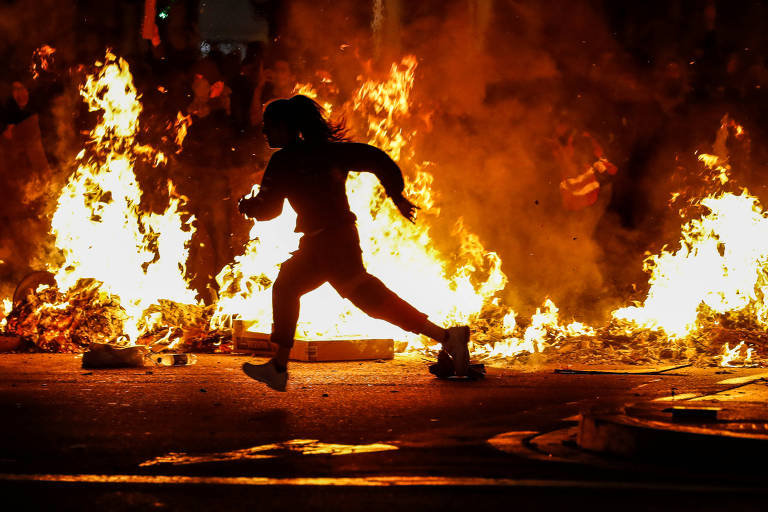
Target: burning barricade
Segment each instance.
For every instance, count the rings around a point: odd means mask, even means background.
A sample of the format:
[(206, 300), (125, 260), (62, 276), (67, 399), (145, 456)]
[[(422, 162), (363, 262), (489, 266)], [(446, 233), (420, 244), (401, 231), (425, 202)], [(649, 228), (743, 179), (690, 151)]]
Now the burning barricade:
[[(439, 202), (432, 189), (434, 163), (418, 160), (414, 140), (418, 125), (409, 112), (417, 59), (407, 56), (379, 80), (362, 80), (354, 99), (345, 105), (328, 104), (328, 108), (348, 114), (367, 141), (387, 151), (407, 172), (406, 194), (423, 208), (417, 225), (402, 220), (373, 176), (352, 172), (347, 182), (347, 194), (357, 218), (366, 269), (391, 284), (393, 290), (440, 323), (469, 323), (473, 329), (473, 355), (488, 362), (624, 362), (691, 361), (707, 364), (762, 364), (768, 315), (763, 296), (768, 287), (768, 217), (753, 196), (723, 190), (728, 181), (728, 155), (701, 158), (707, 174), (720, 190), (692, 201), (702, 214), (683, 223), (679, 250), (664, 250), (646, 260), (650, 288), (643, 302), (613, 311), (609, 324), (597, 327), (562, 320), (555, 304), (549, 298), (526, 323), (499, 296), (508, 284), (498, 255), (486, 249), (460, 220), (452, 227), (450, 241), (435, 242), (431, 228), (439, 224)], [(100, 116), (86, 148), (77, 156), (77, 167), (62, 190), (50, 227), (63, 262), (49, 267), (54, 281), (40, 284), (6, 310), (4, 330), (44, 351), (81, 352), (93, 346), (90, 358), (109, 366), (163, 352), (230, 352), (232, 319), (246, 319), (255, 332), (271, 330), (271, 288), (280, 265), (296, 247), (295, 214), (287, 204), (278, 219), (254, 224), (245, 251), (218, 274), (219, 293), (213, 305), (198, 304), (185, 272), (196, 219), (185, 211), (186, 201), (168, 181), (166, 209), (160, 213), (142, 208), (142, 190), (133, 168), (138, 159), (161, 167), (171, 158), (136, 139), (141, 105), (126, 62), (108, 53), (81, 89), (83, 97)], [(326, 286), (306, 296), (298, 334), (323, 339), (350, 335), (404, 340), (409, 350), (436, 355), (436, 347), (425, 345), (422, 339), (362, 314)], [(590, 167), (563, 179), (562, 191), (593, 204), (600, 174), (615, 174), (599, 148), (590, 147)], [(182, 132), (187, 126), (180, 113), (175, 127)], [(304, 94), (317, 96), (309, 86), (301, 86)], [(730, 123), (721, 130), (736, 130)]]

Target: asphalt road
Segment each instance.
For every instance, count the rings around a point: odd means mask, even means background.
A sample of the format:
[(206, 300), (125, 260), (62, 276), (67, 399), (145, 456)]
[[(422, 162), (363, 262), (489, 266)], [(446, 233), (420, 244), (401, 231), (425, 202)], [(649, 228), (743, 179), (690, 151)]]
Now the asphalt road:
[(78, 356), (63, 354), (0, 354), (0, 491), (8, 503), (23, 499), (25, 510), (72, 510), (86, 508), (109, 510), (239, 510), (243, 509), (364, 510), (464, 510), (491, 507), (519, 510), (587, 509), (592, 510), (765, 510), (768, 493), (765, 483), (766, 471), (744, 454), (744, 467), (687, 463), (671, 455), (655, 462), (588, 457), (564, 460), (524, 442), (529, 435), (558, 430), (575, 423), (574, 415), (593, 406), (607, 407), (691, 392), (706, 393), (723, 388), (723, 379), (765, 372), (759, 369), (730, 370), (685, 368), (660, 375), (581, 375), (553, 373), (554, 367), (522, 368), (489, 368), (486, 379), (475, 382), (440, 381), (428, 373), (426, 361), (400, 355), (395, 361), (331, 363), (292, 363), (288, 393), (277, 393), (247, 378), (239, 369), (248, 356), (201, 355), (193, 366), (110, 370), (82, 370)]

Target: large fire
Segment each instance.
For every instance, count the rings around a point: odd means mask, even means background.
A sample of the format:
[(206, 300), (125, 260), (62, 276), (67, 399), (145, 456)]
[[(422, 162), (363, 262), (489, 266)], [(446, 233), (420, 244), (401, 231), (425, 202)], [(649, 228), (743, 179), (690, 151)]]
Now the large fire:
[[(559, 350), (567, 340), (580, 340), (580, 347), (594, 348), (602, 338), (618, 339), (654, 333), (660, 351), (666, 343), (678, 343), (726, 320), (734, 325), (764, 329), (768, 324), (765, 297), (768, 287), (768, 216), (747, 190), (725, 191), (731, 184), (724, 138), (744, 135), (742, 127), (725, 120), (714, 155), (700, 155), (715, 190), (689, 203), (704, 212), (682, 224), (679, 249), (665, 249), (645, 261), (650, 286), (644, 302), (614, 310), (610, 325), (597, 327), (561, 320), (557, 306), (545, 296), (542, 307), (522, 326), (514, 310), (499, 299), (507, 283), (500, 258), (471, 233), (462, 220), (453, 221), (450, 240), (435, 240), (433, 233), (447, 221), (440, 216), (440, 201), (432, 188), (437, 165), (419, 159), (416, 137), (421, 126), (410, 110), (418, 60), (409, 55), (380, 78), (362, 80), (351, 102), (341, 105), (322, 95), (323, 89), (332, 91), (332, 79), (323, 74), (321, 87), (298, 83), (296, 91), (317, 99), (330, 112), (344, 115), (359, 138), (385, 150), (405, 171), (407, 196), (422, 208), (415, 224), (403, 219), (371, 173), (352, 173), (346, 184), (350, 205), (357, 217), (366, 268), (440, 325), (469, 323), (475, 332), (473, 354), (495, 360)], [(166, 155), (136, 141), (141, 104), (126, 63), (109, 53), (82, 87), (82, 97), (101, 119), (91, 132), (91, 141), (77, 157), (77, 169), (62, 189), (51, 227), (62, 262), (50, 265), (57, 287), (41, 286), (18, 311), (11, 312), (6, 329), (31, 338), (43, 349), (73, 349), (61, 340), (78, 338), (80, 348), (90, 341), (142, 343), (182, 339), (174, 329), (195, 326), (197, 335), (228, 329), (233, 318), (248, 319), (254, 331), (271, 331), (271, 287), (281, 264), (298, 245), (299, 234), (293, 233), (296, 215), (286, 202), (282, 215), (269, 222), (254, 222), (245, 251), (218, 274), (219, 297), (209, 309), (195, 303), (195, 294), (184, 277), (195, 218), (185, 212), (185, 201), (168, 182), (168, 206), (162, 214), (142, 208), (142, 191), (133, 169), (139, 158), (163, 166)], [(304, 297), (297, 335), (311, 337), (388, 337), (408, 341), (411, 349), (430, 350), (427, 341), (363, 314), (326, 285)], [(723, 365), (749, 363), (755, 353), (745, 340), (730, 340), (733, 348), (726, 343), (718, 357)], [(174, 137), (180, 147), (189, 119), (179, 114)]]
[(148, 146), (139, 145), (135, 139), (141, 107), (126, 62), (109, 54), (95, 75), (90, 76), (81, 91), (91, 110), (102, 112), (101, 120), (91, 133), (92, 144), (78, 155), (79, 165), (61, 193), (51, 228), (65, 261), (55, 272), (59, 291), (66, 292), (81, 279), (92, 278), (102, 283), (101, 292), (118, 297), (127, 315), (123, 331), (132, 340), (136, 340), (143, 330), (153, 327), (152, 319), (142, 318), (148, 307), (162, 299), (183, 303), (194, 302), (195, 297), (184, 278), (189, 242), (193, 233), (192, 218), (182, 216), (184, 198), (175, 195), (172, 184), (168, 184), (171, 199), (166, 211), (160, 214), (143, 211), (141, 207), (142, 192), (133, 169), (136, 158), (149, 158), (160, 164), (165, 157)]
[[(45, 348), (66, 346), (64, 338), (72, 336), (80, 323), (77, 318), (91, 316), (77, 299), (87, 289), (88, 304), (101, 303), (110, 304), (109, 313), (100, 313), (111, 326), (104, 334), (107, 339), (119, 335), (134, 343), (141, 334), (155, 327), (158, 315), (150, 313), (150, 307), (163, 299), (181, 303), (194, 303), (195, 297), (184, 278), (189, 242), (193, 233), (193, 218), (183, 213), (184, 198), (177, 196), (169, 182), (170, 203), (164, 213), (147, 212), (141, 207), (142, 193), (134, 171), (136, 159), (146, 159), (159, 166), (165, 159), (165, 155), (136, 141), (141, 105), (126, 62), (107, 52), (105, 61), (96, 65), (96, 71), (80, 89), (91, 111), (99, 112), (100, 120), (90, 133), (90, 142), (77, 157), (77, 168), (60, 193), (57, 208), (52, 218), (51, 231), (63, 259), (60, 265), (51, 263), (48, 270), (55, 274), (57, 289), (44, 291), (47, 300), (33, 301), (36, 311), (28, 313), (26, 324), (16, 326), (24, 335), (39, 332), (35, 319), (45, 322), (44, 317), (50, 319), (37, 343)], [(58, 320), (51, 322), (50, 310), (56, 311)], [(83, 333), (85, 344), (94, 336)], [(89, 341), (115, 341), (98, 337)]]
[[(725, 117), (714, 146), (719, 155), (701, 154), (699, 159), (705, 167), (709, 181), (716, 190), (701, 198), (692, 198), (689, 205), (703, 211), (702, 215), (685, 222), (681, 229), (680, 247), (675, 250), (664, 250), (645, 259), (645, 270), (650, 273), (648, 293), (644, 303), (619, 309), (611, 314), (627, 331), (649, 330), (661, 332), (671, 340), (684, 339), (707, 327), (727, 321), (731, 324), (764, 329), (768, 324), (768, 311), (765, 304), (768, 281), (768, 216), (757, 199), (745, 189), (726, 191), (724, 187), (731, 185), (729, 159), (724, 141), (731, 133), (736, 137), (744, 136), (744, 129)], [(745, 360), (751, 360), (752, 351), (742, 339), (734, 349), (724, 346), (721, 365), (728, 366), (740, 350), (746, 351)]]

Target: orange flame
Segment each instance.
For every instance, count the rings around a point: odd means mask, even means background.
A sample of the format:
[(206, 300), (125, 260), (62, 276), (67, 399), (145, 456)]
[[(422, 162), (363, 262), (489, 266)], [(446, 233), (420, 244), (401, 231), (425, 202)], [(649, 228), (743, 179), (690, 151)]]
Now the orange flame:
[[(650, 274), (649, 280), (650, 288), (643, 304), (619, 309), (613, 312), (614, 319), (630, 332), (640, 329), (660, 331), (673, 340), (688, 337), (697, 331), (714, 316), (744, 317), (764, 328), (768, 325), (768, 307), (764, 304), (768, 287), (768, 215), (762, 208), (756, 198), (745, 189), (738, 194), (720, 191), (711, 194), (696, 202), (706, 210), (704, 214), (683, 224), (679, 250), (665, 250), (646, 259), (645, 268)], [(729, 182), (729, 167), (723, 149), (725, 145), (721, 130), (715, 145), (721, 148), (718, 156), (703, 154), (698, 157), (710, 171), (714, 171), (715, 184), (721, 186)]]
[(66, 291), (82, 278), (94, 278), (103, 283), (101, 292), (118, 297), (128, 316), (123, 330), (133, 341), (141, 332), (140, 320), (143, 312), (151, 304), (162, 298), (184, 303), (194, 303), (194, 295), (184, 280), (184, 269), (188, 254), (188, 245), (193, 232), (192, 219), (183, 220), (184, 199), (176, 195), (169, 182), (170, 205), (163, 214), (144, 212), (140, 208), (142, 192), (133, 170), (133, 162), (140, 157), (158, 161), (165, 157), (148, 146), (139, 145), (135, 140), (141, 106), (126, 62), (108, 52), (104, 63), (97, 66), (97, 72), (89, 77), (80, 92), (92, 110), (101, 112), (101, 120), (90, 133), (92, 144), (78, 155), (78, 167), (61, 191), (51, 228), (57, 246), (66, 261), (54, 270), (60, 290)]
[(31, 70), (32, 71), (33, 79), (37, 79), (40, 74), (40, 70), (47, 71), (54, 60), (54, 56), (56, 49), (46, 44), (38, 48), (33, 53), (33, 62)]

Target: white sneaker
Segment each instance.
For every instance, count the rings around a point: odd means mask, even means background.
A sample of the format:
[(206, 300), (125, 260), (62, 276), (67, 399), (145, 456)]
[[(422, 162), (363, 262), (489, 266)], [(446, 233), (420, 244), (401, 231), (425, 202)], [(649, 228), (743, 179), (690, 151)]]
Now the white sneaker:
[(452, 358), (455, 372), (457, 376), (466, 376), (469, 368), (469, 352), (468, 345), (470, 334), (470, 330), (468, 326), (457, 326), (448, 328), (448, 335), (446, 339), (443, 343), (444, 348)]
[(264, 383), (273, 390), (284, 392), (286, 391), (286, 387), (288, 375), (287, 371), (278, 371), (273, 361), (271, 360), (263, 365), (255, 365), (247, 362), (243, 364), (242, 369), (246, 375), (253, 379)]

